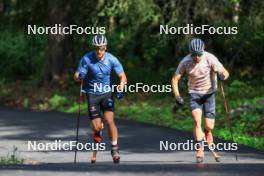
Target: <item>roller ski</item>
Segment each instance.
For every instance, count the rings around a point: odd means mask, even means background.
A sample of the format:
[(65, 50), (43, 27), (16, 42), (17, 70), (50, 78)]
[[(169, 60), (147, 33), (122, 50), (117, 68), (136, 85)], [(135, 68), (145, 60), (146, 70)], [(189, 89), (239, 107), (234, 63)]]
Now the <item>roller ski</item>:
[(112, 157), (114, 163), (116, 164), (120, 163), (120, 160), (119, 149), (118, 145), (112, 145), (111, 153)]
[[(205, 140), (200, 140), (202, 141), (197, 141), (198, 145), (198, 147), (196, 155), (196, 163), (203, 163), (204, 159), (204, 153), (203, 142), (205, 142)], [(221, 158), (219, 154), (216, 154), (218, 153), (213, 150), (215, 149), (210, 148), (210, 144), (211, 145), (214, 143), (212, 142), (208, 142), (206, 139), (206, 141), (208, 144), (209, 150), (211, 151), (216, 162), (220, 162), (222, 160), (220, 160)]]

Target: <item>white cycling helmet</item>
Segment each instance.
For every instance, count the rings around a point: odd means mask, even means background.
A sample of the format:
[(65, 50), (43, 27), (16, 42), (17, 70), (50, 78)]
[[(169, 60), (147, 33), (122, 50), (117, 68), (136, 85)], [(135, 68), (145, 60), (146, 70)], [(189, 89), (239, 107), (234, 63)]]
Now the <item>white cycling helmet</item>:
[(204, 47), (204, 43), (201, 39), (197, 38), (193, 38), (195, 39), (192, 39), (189, 45), (189, 51), (193, 54), (203, 54), (205, 46)]
[(107, 44), (107, 40), (105, 36), (103, 35), (96, 35), (93, 37), (92, 44), (94, 46), (106, 46)]

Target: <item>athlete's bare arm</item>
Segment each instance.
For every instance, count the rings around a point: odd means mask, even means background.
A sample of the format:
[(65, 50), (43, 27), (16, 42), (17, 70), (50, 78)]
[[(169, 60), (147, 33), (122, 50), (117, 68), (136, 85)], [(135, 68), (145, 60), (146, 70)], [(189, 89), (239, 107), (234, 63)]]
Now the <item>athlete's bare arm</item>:
[(174, 74), (172, 78), (172, 87), (173, 93), (175, 97), (178, 96), (180, 96), (178, 85), (178, 81), (181, 79), (181, 75), (179, 74)]
[(125, 85), (127, 82), (127, 78), (125, 72), (122, 72), (119, 76), (120, 82), (118, 87), (119, 91), (123, 92)]
[(79, 72), (75, 72), (74, 76), (73, 77), (75, 81), (79, 82), (81, 80), (78, 79), (79, 75)]
[(229, 72), (224, 68), (223, 74), (224, 76), (224, 80), (228, 79), (229, 75)]

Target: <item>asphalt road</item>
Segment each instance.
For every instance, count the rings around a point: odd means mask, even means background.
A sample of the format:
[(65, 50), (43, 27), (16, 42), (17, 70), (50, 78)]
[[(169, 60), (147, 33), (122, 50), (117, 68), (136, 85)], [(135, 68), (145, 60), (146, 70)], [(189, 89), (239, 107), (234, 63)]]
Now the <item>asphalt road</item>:
[[(108, 131), (104, 130), (104, 138), (103, 142), (106, 142), (106, 150), (98, 153), (98, 159), (96, 164), (90, 164), (91, 151), (79, 151), (77, 157), (78, 164), (73, 164), (74, 151), (62, 150), (58, 150), (38, 151), (28, 150), (28, 141), (40, 143), (54, 142), (56, 140), (60, 140), (64, 142), (75, 140), (76, 114), (67, 114), (55, 112), (36, 112), (28, 110), (22, 110), (4, 107), (0, 107), (0, 156), (3, 157), (12, 152), (13, 145), (18, 148), (18, 157), (25, 159), (25, 164), (14, 166), (0, 166), (0, 175), (54, 175), (58, 176), (63, 175), (119, 175), (241, 175), (264, 175), (264, 153), (248, 147), (238, 145), (238, 161), (235, 161), (234, 152), (220, 152), (222, 159), (220, 163), (216, 163), (212, 157), (212, 155), (208, 150), (205, 154), (205, 162), (202, 164), (195, 164), (195, 151), (160, 151), (160, 141), (166, 141), (173, 143), (185, 142), (192, 139), (192, 133), (152, 125), (119, 119), (116, 121), (120, 135), (119, 141), (121, 158), (121, 163), (117, 165), (112, 163), (110, 152), (110, 147), (106, 132)], [(91, 137), (91, 132), (89, 128), (89, 121), (87, 117), (81, 116), (80, 143), (92, 142)], [(227, 143), (229, 141), (216, 140), (216, 143), (222, 142)]]

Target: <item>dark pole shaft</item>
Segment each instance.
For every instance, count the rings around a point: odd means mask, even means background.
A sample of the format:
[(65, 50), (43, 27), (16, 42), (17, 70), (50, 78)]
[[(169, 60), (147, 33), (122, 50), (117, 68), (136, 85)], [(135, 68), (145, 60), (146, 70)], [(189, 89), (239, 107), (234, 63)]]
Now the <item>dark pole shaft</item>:
[(79, 133), (80, 117), (81, 105), (82, 95), (82, 91), (83, 81), (81, 81), (80, 88), (79, 98), (78, 103), (79, 103), (78, 112), (77, 121), (76, 136), (76, 140), (75, 138), (76, 143), (75, 154), (74, 159), (74, 163), (76, 163), (77, 153), (78, 149), (77, 151), (77, 147), (79, 139)]
[[(225, 111), (226, 115), (225, 114), (226, 120), (226, 121), (228, 124), (229, 129), (232, 140), (235, 142), (233, 134), (233, 132), (231, 124), (231, 120), (230, 118), (228, 106), (224, 90), (224, 87), (222, 82), (220, 82), (220, 86), (223, 98)], [(238, 157), (236, 153), (235, 156), (236, 160), (238, 160)]]

